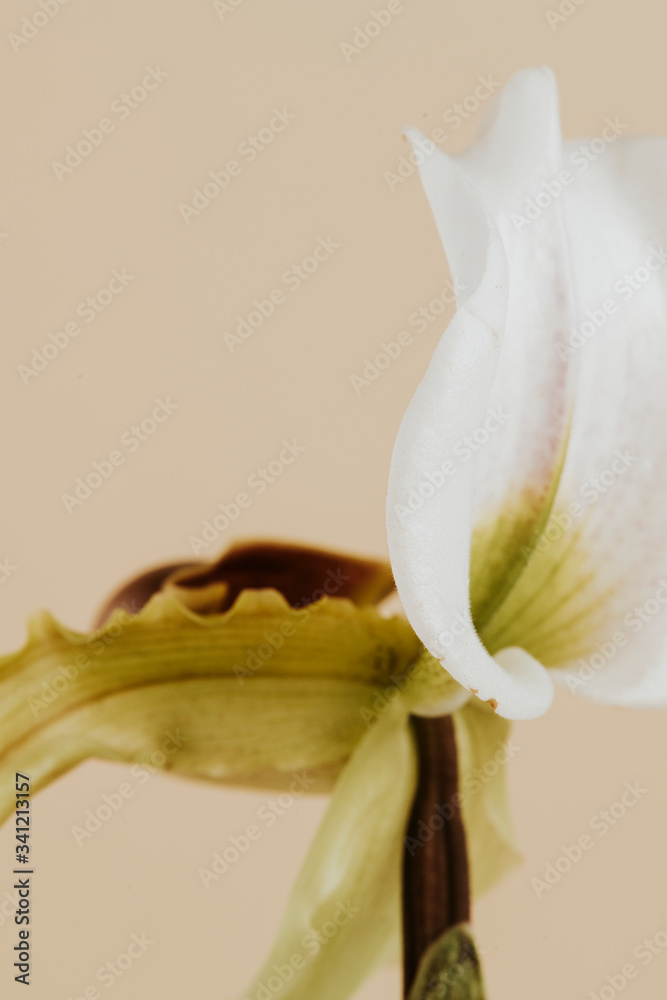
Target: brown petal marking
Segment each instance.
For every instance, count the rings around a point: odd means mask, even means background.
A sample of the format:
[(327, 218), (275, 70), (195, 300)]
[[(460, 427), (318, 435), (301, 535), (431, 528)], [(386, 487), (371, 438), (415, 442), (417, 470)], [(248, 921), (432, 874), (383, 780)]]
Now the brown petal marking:
[(301, 607), (316, 601), (325, 595), (349, 598), (359, 605), (376, 604), (395, 588), (390, 567), (387, 563), (361, 559), (329, 550), (276, 542), (260, 542), (234, 545), (217, 562), (179, 573), (177, 580), (179, 587), (197, 587), (214, 582), (224, 581), (228, 587), (224, 605), (217, 610), (222, 611), (232, 606), (238, 595), (244, 589), (272, 588), (278, 590), (292, 607)]
[(100, 628), (107, 620), (115, 609), (120, 607), (132, 614), (137, 614), (152, 596), (161, 589), (164, 582), (173, 574), (186, 568), (196, 567), (199, 563), (194, 561), (190, 562), (169, 563), (144, 572), (134, 577), (118, 589), (106, 602), (95, 618), (93, 628)]
[(325, 595), (348, 598), (358, 605), (377, 604), (395, 588), (389, 563), (362, 559), (332, 551), (279, 542), (255, 542), (234, 545), (217, 560), (209, 562), (198, 561), (169, 564), (143, 573), (126, 584), (106, 603), (95, 624), (99, 628), (117, 606), (124, 607), (132, 613), (138, 612), (153, 594), (160, 590), (174, 589), (184, 603), (201, 614), (222, 612), (230, 608), (242, 590), (272, 588), (280, 592), (292, 607), (306, 606)]

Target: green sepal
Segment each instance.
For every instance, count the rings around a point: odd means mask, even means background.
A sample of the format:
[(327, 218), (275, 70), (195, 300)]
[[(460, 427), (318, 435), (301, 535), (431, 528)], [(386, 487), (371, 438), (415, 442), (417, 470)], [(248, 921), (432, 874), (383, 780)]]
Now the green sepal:
[(465, 925), (459, 925), (448, 930), (445, 934), (432, 944), (422, 957), (408, 1000), (485, 1000), (486, 996), (479, 957), (469, 928)]

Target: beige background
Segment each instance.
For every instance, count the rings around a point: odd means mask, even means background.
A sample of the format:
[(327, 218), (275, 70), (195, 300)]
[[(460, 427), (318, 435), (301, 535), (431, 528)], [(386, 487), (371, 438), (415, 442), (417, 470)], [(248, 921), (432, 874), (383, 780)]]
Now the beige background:
[[(546, 22), (547, 1), (406, 0), (402, 13), (347, 64), (340, 47), (383, 3), (243, 0), (221, 19), (210, 2), (72, 0), (17, 53), (6, 37), (38, 9), (37, 0), (6, 0), (0, 17), (2, 132), (0, 269), (3, 301), (1, 557), (18, 567), (0, 587), (3, 650), (19, 645), (29, 612), (46, 606), (71, 626), (84, 628), (106, 592), (133, 569), (189, 554), (188, 537), (240, 491), (253, 470), (277, 456), (283, 438), (295, 438), (307, 450), (218, 540), (258, 535), (288, 537), (384, 556), (383, 504), (388, 464), (397, 425), (447, 319), (431, 324), (375, 383), (356, 396), (349, 377), (439, 291), (447, 273), (424, 197), (414, 175), (392, 193), (383, 175), (406, 152), (401, 126), (446, 127), (448, 150), (461, 149), (472, 137), (479, 113), (455, 131), (442, 124), (444, 113), (472, 93), (481, 74), (503, 83), (520, 67), (548, 62), (559, 76), (565, 135), (598, 135), (606, 117), (619, 115), (633, 133), (666, 131), (665, 8), (652, 0), (585, 0), (555, 29)], [(33, 1000), (68, 1000), (95, 982), (95, 970), (124, 950), (132, 933), (146, 933), (156, 943), (113, 987), (113, 1000), (233, 997), (255, 971), (277, 925), (284, 900), (325, 803), (297, 803), (234, 869), (205, 893), (195, 870), (255, 816), (264, 796), (216, 789), (155, 775), (94, 838), (78, 848), (70, 829), (127, 777), (122, 767), (90, 763), (42, 794), (35, 803), (35, 949)], [(515, 727), (518, 752), (511, 770), (515, 817), (526, 863), (475, 910), (491, 1000), (587, 998), (629, 961), (636, 946), (666, 926), (667, 716), (602, 710), (562, 694), (547, 719)], [(648, 790), (635, 807), (557, 886), (538, 900), (529, 883), (636, 779)], [(274, 107), (287, 108), (296, 118), (198, 217), (186, 225), (177, 206), (231, 158), (244, 138), (268, 124)], [(60, 496), (116, 448), (126, 428), (149, 415), (158, 396), (169, 396), (180, 408), (84, 503), (68, 515)], [(76, 306), (123, 267), (135, 277), (126, 290), (27, 386), (16, 370), (75, 314)], [(232, 355), (221, 338), (314, 247), (330, 235), (341, 247)], [(169, 75), (90, 155), (60, 182), (50, 165), (109, 113), (112, 102), (157, 64)], [(667, 957), (664, 952), (623, 990), (627, 1000), (651, 1000), (665, 992)], [(0, 926), (1, 996), (23, 995), (10, 974), (13, 929), (7, 919)], [(360, 998), (398, 997), (398, 976), (391, 969), (366, 986)], [(0, 832), (0, 890), (9, 879), (11, 830)]]

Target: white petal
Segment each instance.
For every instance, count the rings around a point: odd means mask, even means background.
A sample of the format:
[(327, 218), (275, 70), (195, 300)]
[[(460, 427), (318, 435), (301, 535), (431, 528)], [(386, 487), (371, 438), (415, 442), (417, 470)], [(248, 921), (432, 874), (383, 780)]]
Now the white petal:
[[(455, 162), (436, 152), (423, 164), (422, 174), (456, 280), (473, 283), (459, 299), (459, 309), (406, 416), (396, 445), (389, 499), (390, 546), (399, 593), (415, 631), (455, 677), (514, 718), (538, 713), (550, 698), (537, 664), (560, 668), (570, 687), (604, 702), (626, 705), (667, 704), (667, 529), (663, 498), (667, 487), (667, 153), (665, 139), (618, 139), (618, 129), (606, 122), (604, 137), (588, 147), (595, 163), (581, 154), (578, 142), (561, 149), (554, 82), (546, 71), (527, 71), (510, 81), (481, 141)], [(463, 459), (429, 501), (418, 496), (476, 419), (479, 431), (466, 468)], [(480, 350), (481, 336), (470, 316), (493, 330), (502, 286), (506, 291), (506, 308), (493, 385), (488, 391), (490, 348)], [(510, 412), (502, 429), (490, 435), (480, 428), (488, 407)], [(419, 509), (399, 522), (394, 512), (408, 494)], [(559, 193), (554, 181), (565, 168), (574, 179)], [(476, 372), (460, 363), (477, 349), (480, 362)], [(528, 223), (525, 214), (529, 198), (540, 210)], [(479, 217), (487, 218), (488, 240), (480, 238)], [(460, 199), (453, 177), (470, 195)], [(506, 279), (497, 259), (505, 255)]]
[(627, 706), (667, 705), (667, 403), (667, 143), (666, 139), (617, 139), (584, 170), (577, 169), (579, 142), (567, 147), (577, 177), (564, 200), (578, 301), (573, 343), (582, 345), (570, 357), (580, 368), (568, 453), (548, 534), (502, 614), (486, 635), (491, 644), (518, 642), (546, 664), (564, 668), (573, 679), (571, 689), (604, 702)]
[(517, 231), (511, 217), (545, 180), (558, 172), (561, 157), (555, 84), (547, 70), (521, 73), (508, 85), (480, 143), (464, 157), (450, 158), (436, 150), (422, 163), (421, 174), (459, 291), (458, 309), (404, 418), (394, 449), (388, 495), (388, 537), (394, 575), (408, 618), (425, 645), (463, 685), (496, 704), (499, 714), (514, 718), (534, 717), (549, 708), (553, 692), (551, 680), (539, 662), (528, 656), (506, 658), (502, 664), (490, 657), (471, 622), (483, 627), (525, 566), (521, 550), (535, 534), (550, 509), (561, 466), (569, 419), (568, 367), (553, 352), (554, 341), (564, 338), (572, 309), (563, 226), (539, 219), (527, 230)]

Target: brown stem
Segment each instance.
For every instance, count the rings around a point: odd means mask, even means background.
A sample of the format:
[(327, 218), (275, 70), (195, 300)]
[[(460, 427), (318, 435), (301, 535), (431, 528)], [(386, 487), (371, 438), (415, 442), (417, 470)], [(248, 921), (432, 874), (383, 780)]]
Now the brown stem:
[(419, 762), (418, 786), (406, 832), (403, 869), (404, 996), (408, 996), (423, 954), (448, 928), (468, 921), (470, 916), (468, 863), (465, 834), (458, 797), (457, 751), (452, 717), (424, 718), (413, 716), (411, 720), (417, 743)]

